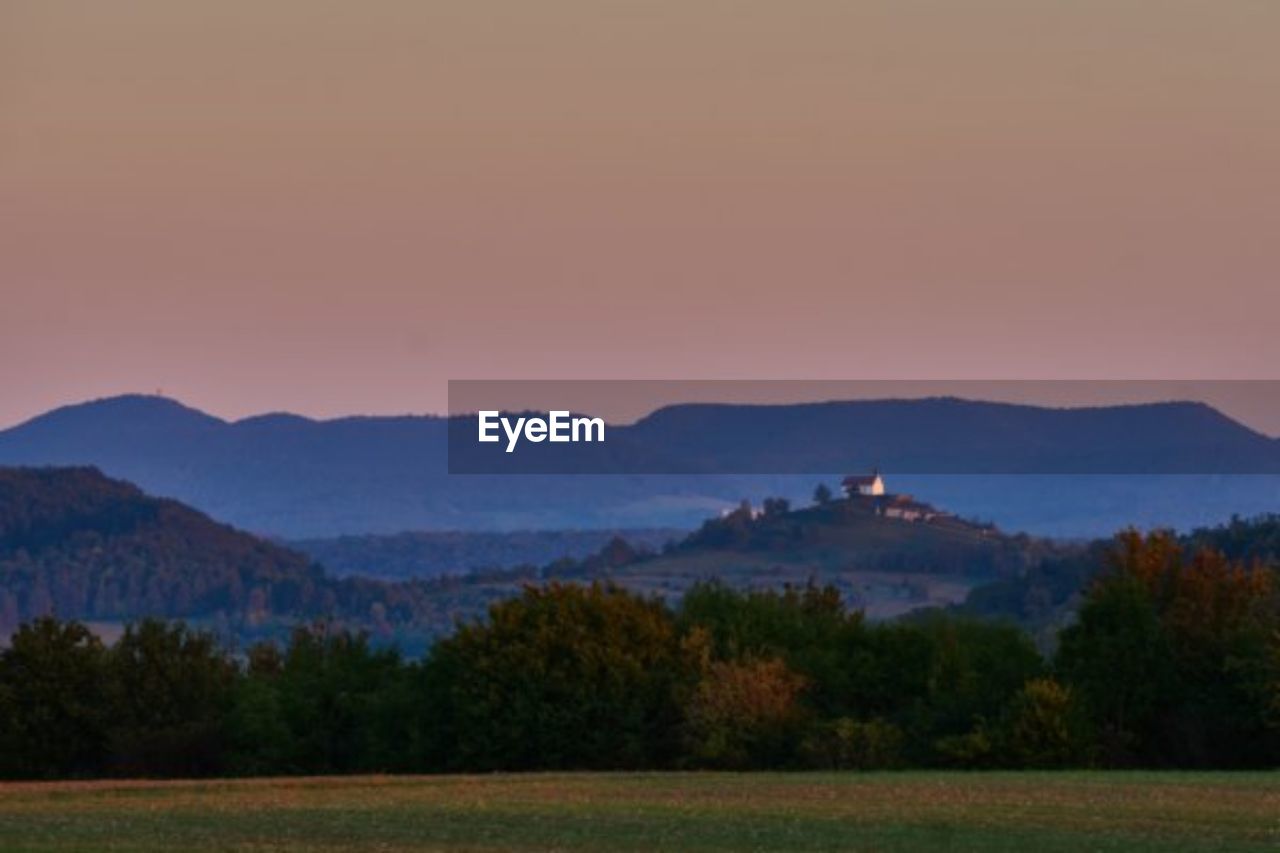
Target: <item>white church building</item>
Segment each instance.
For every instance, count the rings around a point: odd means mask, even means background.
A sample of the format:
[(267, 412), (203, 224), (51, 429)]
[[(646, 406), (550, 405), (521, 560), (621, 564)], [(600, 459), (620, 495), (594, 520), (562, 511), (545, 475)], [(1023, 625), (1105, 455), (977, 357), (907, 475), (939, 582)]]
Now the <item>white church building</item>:
[(844, 478), (842, 485), (847, 496), (852, 497), (856, 496), (873, 497), (883, 496), (886, 492), (884, 480), (877, 470), (868, 475), (854, 475)]

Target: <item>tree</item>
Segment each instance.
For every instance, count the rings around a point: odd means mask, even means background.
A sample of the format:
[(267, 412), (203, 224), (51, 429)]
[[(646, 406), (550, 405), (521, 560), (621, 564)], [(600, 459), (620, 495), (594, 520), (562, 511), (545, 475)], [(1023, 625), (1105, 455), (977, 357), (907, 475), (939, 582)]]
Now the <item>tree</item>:
[(785, 765), (794, 760), (802, 712), (798, 700), (806, 680), (789, 669), (782, 660), (711, 661), (692, 694), (685, 711), (685, 728), (690, 758), (696, 765), (736, 769)]
[(231, 716), (237, 765), (247, 770), (313, 774), (402, 770), (413, 769), (412, 726), (418, 703), (412, 692), (411, 675), (395, 650), (371, 648), (367, 637), (321, 624), (296, 629), (284, 654), (267, 645), (252, 649), (248, 674), (238, 691)]
[(295, 760), (297, 745), (292, 729), (285, 717), (279, 684), (279, 675), (283, 665), (283, 656), (275, 644), (261, 643), (249, 649), (247, 673), (238, 681), (227, 717), (227, 762), (232, 772), (242, 775), (281, 775), (299, 770)]
[(1064, 680), (1079, 694), (1091, 716), (1105, 763), (1112, 765), (1132, 764), (1152, 754), (1151, 724), (1160, 708), (1172, 700), (1175, 672), (1170, 643), (1146, 588), (1137, 577), (1122, 573), (1100, 580), (1090, 591), (1075, 624), (1063, 631), (1054, 667)]
[(1108, 758), (1122, 762), (1138, 760), (1188, 766), (1262, 766), (1280, 757), (1280, 736), (1272, 708), (1273, 686), (1280, 678), (1275, 649), (1280, 636), (1280, 603), (1275, 591), (1274, 572), (1259, 563), (1247, 565), (1209, 548), (1186, 549), (1170, 532), (1157, 532), (1144, 536), (1132, 530), (1117, 536), (1109, 570), (1088, 593), (1077, 625), (1063, 633), (1059, 669), (1080, 692), (1095, 719)]
[(0, 773), (8, 777), (31, 778), (61, 778), (99, 773), (103, 763), (109, 718), (106, 696), (105, 651), (100, 641), (82, 623), (63, 623), (46, 616), (22, 627), (13, 635), (11, 645), (0, 654)]
[(492, 605), (486, 622), (464, 626), (434, 647), (425, 666), (423, 692), (428, 711), (422, 723), (430, 767), (479, 770), (551, 768), (641, 768), (669, 764), (675, 757), (679, 707), (674, 693), (685, 674), (680, 645), (670, 613), (663, 604), (608, 585), (576, 586), (554, 583), (541, 587), (526, 587), (521, 597)]
[(820, 505), (824, 505), (828, 503), (832, 500), (833, 496), (831, 489), (824, 483), (819, 483), (814, 490), (813, 497), (814, 503)]
[(866, 645), (866, 628), (861, 612), (847, 612), (838, 589), (811, 582), (802, 587), (788, 586), (781, 590), (736, 591), (722, 582), (698, 583), (684, 595), (677, 620), (683, 634), (698, 628), (706, 630), (714, 660), (738, 660), (780, 658), (811, 685), (805, 699), (822, 715), (836, 715), (846, 709), (842, 703), (859, 671), (852, 659)]
[(979, 766), (994, 759), (991, 731), (1012, 698), (1028, 680), (1042, 675), (1045, 663), (1027, 635), (1013, 626), (933, 614), (893, 631), (897, 640), (882, 665), (889, 675), (891, 687), (882, 691), (893, 705), (891, 717), (908, 732), (910, 753), (918, 762), (929, 762), (941, 755), (948, 763)]
[(200, 776), (224, 770), (224, 722), (237, 674), (234, 664), (224, 655), (211, 634), (192, 631), (181, 622), (167, 623), (150, 619), (129, 626), (107, 656), (109, 706), (111, 710), (110, 769), (128, 775), (163, 776)]
[(786, 498), (780, 497), (768, 497), (764, 499), (762, 507), (763, 515), (768, 518), (776, 518), (786, 515), (790, 510), (790, 503)]
[(1054, 768), (1076, 766), (1087, 762), (1089, 740), (1071, 690), (1050, 677), (1029, 680), (1013, 699), (1007, 721), (1005, 737), (1008, 763), (1015, 767), (1030, 768)]

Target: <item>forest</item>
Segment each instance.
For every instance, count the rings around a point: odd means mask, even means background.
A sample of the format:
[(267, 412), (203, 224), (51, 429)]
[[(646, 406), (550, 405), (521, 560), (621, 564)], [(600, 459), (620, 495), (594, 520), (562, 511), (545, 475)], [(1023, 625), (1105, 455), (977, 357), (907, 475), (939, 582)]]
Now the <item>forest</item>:
[[(45, 617), (22, 624), (0, 656), (0, 776), (46, 778), (661, 768), (781, 769), (1151, 767), (1206, 768), (1270, 767), (1280, 763), (1280, 615), (1274, 551), (1255, 549), (1247, 525), (1224, 529), (1216, 542), (1191, 543), (1168, 533), (1123, 532), (1104, 550), (1075, 617), (1046, 655), (1020, 627), (935, 611), (888, 623), (869, 623), (834, 590), (815, 585), (746, 592), (708, 581), (689, 591), (676, 606), (602, 583), (531, 585), (412, 659), (329, 623), (300, 626), (288, 642), (230, 648), (179, 622), (137, 621), (109, 646), (82, 624)], [(1273, 533), (1273, 519), (1257, 525), (1261, 536)]]
[[(843, 501), (793, 510), (777, 498), (764, 502), (772, 511), (758, 518), (744, 508), (709, 521), (685, 540), (656, 551), (654, 531), (605, 540), (585, 557), (573, 534), (547, 534), (535, 554), (552, 544), (574, 545), (540, 566), (530, 563), (482, 570), (463, 563), (447, 576), (380, 578), (379, 564), (392, 574), (434, 537), (410, 534), (373, 541), (358, 538), (320, 548), (316, 553), (337, 559), (339, 572), (298, 551), (225, 525), (179, 502), (147, 495), (130, 483), (109, 478), (92, 468), (0, 468), (0, 637), (44, 614), (115, 626), (141, 615), (183, 620), (234, 643), (286, 638), (295, 624), (321, 618), (335, 627), (368, 632), (375, 645), (395, 644), (415, 654), (451, 630), (457, 618), (483, 615), (491, 601), (518, 593), (522, 583), (555, 579), (578, 582), (608, 579), (621, 571), (679, 576), (683, 587), (702, 577), (702, 568), (690, 568), (686, 558), (713, 558), (716, 576), (729, 583), (731, 566), (745, 553), (771, 565), (799, 561), (793, 580), (800, 582), (822, 569), (853, 566), (902, 572), (935, 571), (954, 575), (1007, 576), (1049, 547), (1027, 538), (944, 530), (941, 526), (885, 523)], [(492, 556), (517, 540), (468, 536), (473, 546), (452, 549), (456, 557)]]

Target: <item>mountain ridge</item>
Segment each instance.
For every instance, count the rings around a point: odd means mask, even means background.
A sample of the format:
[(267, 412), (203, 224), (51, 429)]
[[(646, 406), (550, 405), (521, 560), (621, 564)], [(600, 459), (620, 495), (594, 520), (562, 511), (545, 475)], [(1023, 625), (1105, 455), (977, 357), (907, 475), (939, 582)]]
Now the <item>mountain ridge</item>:
[[(318, 420), (279, 411), (229, 422), (160, 396), (128, 395), (61, 407), (0, 432), (0, 465), (92, 465), (156, 494), (180, 500), (241, 528), (288, 539), (351, 534), (390, 534), (414, 530), (487, 530), (690, 526), (745, 497), (807, 497), (818, 475), (769, 475), (799, 457), (828, 476), (868, 467), (847, 452), (847, 445), (865, 444), (862, 456), (882, 463), (893, 477), (909, 466), (890, 467), (896, 458), (929, 471), (929, 450), (944, 439), (979, 463), (985, 459), (1015, 470), (1027, 458), (1067, 450), (1064, 461), (1102, 468), (1109, 459), (1089, 458), (1090, 438), (1145, 465), (1178, 458), (1189, 447), (1217, 449), (1235, 461), (1280, 459), (1280, 441), (1251, 430), (1201, 402), (1059, 409), (941, 398), (888, 401), (833, 401), (782, 406), (683, 404), (664, 407), (630, 425), (610, 429), (619, 464), (636, 452), (643, 460), (721, 470), (732, 462), (752, 461), (739, 475), (620, 474), (579, 477), (540, 474), (448, 476), (448, 432), (464, 422), (437, 415), (357, 416)], [(1058, 506), (1047, 503), (1054, 490), (1026, 476), (990, 488), (970, 479), (983, 501), (966, 502), (966, 492), (937, 477), (914, 476), (912, 488), (925, 493), (940, 486), (957, 512), (990, 516), (1012, 530), (1043, 520), (1056, 533), (1090, 536), (1124, 523), (1147, 523), (1124, 508), (1158, 504), (1169, 511), (1149, 521), (1171, 525), (1202, 524), (1235, 512), (1260, 512), (1280, 504), (1280, 478), (1205, 478), (1197, 483), (1119, 481), (1057, 490)], [(744, 419), (756, 426), (730, 428)]]
[(21, 623), (48, 614), (114, 626), (145, 617), (194, 620), (240, 640), (285, 634), (298, 624), (318, 620), (369, 631), (381, 641), (417, 644), (452, 627), (456, 620), (480, 617), (492, 601), (518, 594), (525, 584), (553, 580), (616, 582), (634, 590), (677, 598), (699, 581), (714, 578), (746, 589), (828, 579), (875, 617), (891, 616), (922, 605), (957, 603), (976, 582), (1017, 573), (1047, 545), (945, 517), (934, 523), (909, 523), (878, 512), (875, 499), (851, 498), (793, 511), (775, 500), (762, 514), (746, 507), (705, 522), (697, 532), (665, 542), (660, 553), (649, 543), (612, 537), (589, 553), (574, 557), (564, 553), (505, 569), (481, 569), (428, 578), (413, 572), (398, 575), (378, 554), (357, 573), (338, 577), (303, 553), (223, 524), (180, 502), (148, 495), (134, 484), (111, 478), (92, 467), (0, 468), (0, 640)]

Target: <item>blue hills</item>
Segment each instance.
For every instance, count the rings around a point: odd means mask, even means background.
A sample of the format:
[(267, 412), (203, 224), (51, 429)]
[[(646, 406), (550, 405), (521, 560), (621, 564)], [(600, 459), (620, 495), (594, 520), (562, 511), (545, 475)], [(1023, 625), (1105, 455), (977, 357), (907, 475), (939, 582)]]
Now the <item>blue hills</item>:
[[(1280, 508), (1280, 440), (1256, 433), (1205, 404), (1186, 402), (1066, 409), (948, 399), (864, 401), (768, 406), (681, 404), (659, 410), (632, 425), (609, 427), (610, 461), (591, 460), (593, 476), (564, 476), (564, 458), (526, 455), (531, 473), (449, 475), (449, 433), (471, 422), (437, 416), (352, 417), (320, 421), (281, 412), (228, 422), (166, 398), (131, 394), (59, 408), (0, 433), (0, 465), (91, 465), (155, 494), (177, 499), (241, 528), (280, 537), (313, 537), (412, 530), (492, 530), (692, 526), (726, 506), (772, 494), (805, 500), (817, 482), (879, 462), (895, 491), (908, 491), (959, 514), (996, 522), (1005, 529), (1077, 537), (1105, 534), (1125, 525), (1189, 527)], [(492, 459), (479, 455), (468, 462), (483, 471)], [(633, 474), (637, 467), (667, 473)], [(780, 475), (770, 471), (828, 472)]]

